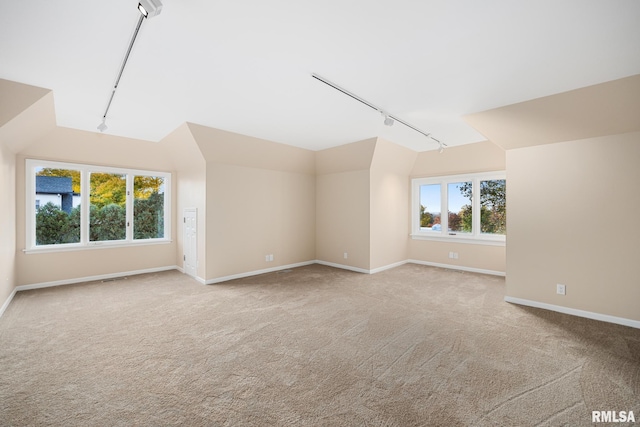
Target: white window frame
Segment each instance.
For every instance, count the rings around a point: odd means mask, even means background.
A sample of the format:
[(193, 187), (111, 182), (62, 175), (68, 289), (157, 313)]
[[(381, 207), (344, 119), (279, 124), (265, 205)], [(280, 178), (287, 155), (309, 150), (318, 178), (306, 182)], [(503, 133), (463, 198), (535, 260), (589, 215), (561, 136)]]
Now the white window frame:
[[(135, 246), (153, 244), (171, 243), (171, 226), (172, 222), (171, 213), (171, 173), (154, 171), (103, 166), (31, 159), (26, 159), (25, 175), (26, 209), (26, 246), (25, 253), (40, 252), (51, 252), (112, 247)], [(36, 245), (36, 211), (35, 207), (36, 193), (36, 171), (38, 167), (77, 170), (81, 172), (81, 237), (79, 243), (70, 243), (43, 245)], [(90, 173), (110, 173), (126, 175), (126, 189), (127, 193), (126, 206), (126, 236), (124, 240), (104, 241), (89, 241), (90, 179)], [(164, 178), (164, 238), (133, 239), (134, 176), (155, 176)]]
[[(506, 246), (506, 235), (493, 234), (480, 232), (481, 209), (480, 202), (480, 182), (491, 180), (506, 180), (506, 171), (494, 171), (490, 172), (419, 178), (412, 179), (411, 192), (411, 206), (412, 210), (411, 217), (412, 225), (411, 238), (418, 240), (428, 240), (500, 246)], [(470, 180), (473, 184), (472, 210), (473, 214), (472, 233), (457, 233), (448, 231), (448, 183), (469, 182)], [(437, 231), (423, 229), (420, 225), (420, 187), (424, 185), (435, 185), (441, 185), (441, 230)]]

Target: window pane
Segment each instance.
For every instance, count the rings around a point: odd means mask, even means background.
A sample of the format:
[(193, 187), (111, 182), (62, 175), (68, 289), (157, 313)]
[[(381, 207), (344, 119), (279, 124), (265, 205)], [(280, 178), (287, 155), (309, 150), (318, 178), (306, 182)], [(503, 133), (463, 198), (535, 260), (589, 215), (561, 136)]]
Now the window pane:
[(423, 231), (441, 231), (441, 188), (440, 184), (433, 184), (429, 185), (420, 185), (420, 229)]
[(36, 245), (46, 245), (72, 243), (80, 243), (80, 171), (75, 170), (35, 167), (35, 182), (36, 234)]
[(126, 237), (126, 175), (122, 174), (104, 173), (91, 173), (90, 178), (90, 223), (89, 227), (90, 241), (124, 240)]
[(163, 177), (149, 176), (134, 176), (134, 239), (139, 239), (164, 238), (164, 209), (165, 181)]
[(480, 182), (481, 224), (481, 232), (493, 234), (506, 234), (506, 180), (489, 180)]
[(454, 232), (471, 233), (473, 221), (472, 216), (472, 180), (466, 182), (448, 183), (448, 228), (450, 232)]

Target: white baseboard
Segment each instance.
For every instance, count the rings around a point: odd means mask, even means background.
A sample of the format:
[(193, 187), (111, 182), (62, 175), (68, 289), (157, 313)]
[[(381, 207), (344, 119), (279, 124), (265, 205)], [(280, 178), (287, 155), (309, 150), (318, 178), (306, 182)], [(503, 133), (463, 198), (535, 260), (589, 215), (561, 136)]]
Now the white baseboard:
[[(189, 277), (191, 277), (198, 282), (202, 284), (206, 284), (206, 280), (198, 276), (190, 276), (189, 274)], [(177, 266), (174, 268), (185, 275), (186, 273), (183, 267)]]
[(111, 279), (128, 276), (141, 274), (158, 272), (178, 269), (176, 265), (172, 266), (161, 267), (139, 270), (100, 275), (69, 279), (47, 282), (16, 286), (15, 290), (20, 291), (44, 288), (79, 283)]
[(426, 261), (416, 260), (411, 259), (406, 262), (423, 265), (443, 268), (457, 270), (465, 271), (484, 274), (500, 276), (505, 277), (507, 273), (500, 271), (496, 271), (492, 270), (475, 268), (455, 265), (436, 263)]
[[(206, 280), (199, 277), (193, 277), (200, 283), (208, 285), (246, 277), (314, 264), (319, 264), (366, 274), (373, 274), (409, 263), (494, 275), (505, 276), (504, 272), (443, 264), (410, 259), (371, 270), (318, 260), (309, 261), (281, 266)], [(79, 283), (110, 279), (127, 276), (173, 270), (184, 271), (178, 266), (168, 266), (156, 268), (93, 276), (17, 286), (9, 296), (0, 309), (0, 318), (8, 307), (16, 293), (20, 291)], [(631, 327), (640, 329), (640, 321), (581, 310), (513, 297), (505, 296), (504, 301), (511, 303), (554, 311), (562, 313)]]
[[(279, 266), (266, 269), (257, 270), (243, 273), (220, 277), (204, 281), (204, 284), (209, 285), (224, 282), (231, 280), (253, 276), (268, 273), (279, 271), (287, 269), (305, 266), (310, 265), (315, 263), (315, 261), (308, 261), (304, 262)], [(202, 279), (196, 278), (199, 282)]]
[(17, 291), (15, 288), (14, 289), (2, 306), (1, 308), (0, 306), (0, 316), (1, 318), (3, 314), (8, 307), (11, 302)]
[(592, 312), (561, 306), (530, 300), (507, 296), (503, 297), (506, 302), (532, 307), (544, 309), (580, 317), (622, 325), (640, 329), (640, 321), (613, 316)]
[(357, 272), (359, 273), (370, 274), (370, 270), (346, 265), (319, 260), (315, 260), (314, 263), (331, 267), (347, 270)]
[(214, 284), (236, 279), (248, 277), (257, 275), (267, 273), (314, 264), (318, 264), (365, 274), (372, 274), (396, 267), (404, 264), (408, 261), (403, 261), (371, 270), (363, 269), (362, 268), (345, 265), (319, 260), (313, 260), (304, 262), (276, 267), (267, 269), (259, 270), (211, 279), (207, 280), (205, 284)]
[(409, 262), (408, 260), (404, 260), (404, 261), (397, 262), (395, 263), (380, 267), (370, 270), (369, 271), (370, 274), (374, 274), (387, 270), (398, 267), (405, 264)]

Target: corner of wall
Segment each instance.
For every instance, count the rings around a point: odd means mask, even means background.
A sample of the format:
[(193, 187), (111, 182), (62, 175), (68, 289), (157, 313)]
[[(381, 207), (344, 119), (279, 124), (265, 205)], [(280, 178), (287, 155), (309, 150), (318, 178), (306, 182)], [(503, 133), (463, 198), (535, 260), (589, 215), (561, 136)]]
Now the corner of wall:
[(0, 194), (2, 194), (4, 199), (0, 206), (0, 304), (4, 302), (2, 312), (13, 296), (16, 277), (16, 183), (16, 155), (8, 149), (3, 141), (0, 141)]

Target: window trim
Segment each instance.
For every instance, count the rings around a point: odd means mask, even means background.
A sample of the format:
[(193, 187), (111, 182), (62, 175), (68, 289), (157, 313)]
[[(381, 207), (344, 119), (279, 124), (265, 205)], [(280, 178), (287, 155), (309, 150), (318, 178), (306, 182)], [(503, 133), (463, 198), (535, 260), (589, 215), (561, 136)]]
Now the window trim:
[[(172, 176), (171, 172), (165, 172), (84, 164), (33, 159), (25, 159), (25, 187), (26, 217), (25, 228), (26, 236), (24, 253), (36, 253), (122, 247), (170, 243), (171, 239), (172, 210), (171, 206)], [(42, 245), (36, 245), (36, 211), (35, 207), (36, 193), (36, 186), (35, 171), (37, 167), (77, 170), (81, 173), (81, 219), (81, 238), (79, 243), (69, 243)], [(90, 177), (90, 173), (111, 173), (127, 175), (126, 183), (128, 195), (126, 201), (126, 220), (132, 226), (127, 226), (125, 239), (108, 241), (89, 241), (89, 232)], [(135, 176), (156, 176), (164, 178), (164, 238), (133, 239), (133, 210), (134, 193), (133, 188)]]
[[(506, 246), (506, 235), (481, 233), (479, 212), (481, 212), (480, 203), (480, 181), (497, 180), (506, 180), (506, 171), (492, 171), (490, 172), (474, 173), (417, 178), (411, 179), (411, 238), (415, 240), (425, 240), (497, 246)], [(471, 233), (464, 233), (452, 234), (448, 232), (448, 184), (467, 181), (473, 181), (473, 196), (472, 200), (473, 224)], [(441, 201), (441, 222), (446, 225), (439, 231), (426, 231), (420, 228), (420, 186), (425, 185), (432, 185), (438, 183), (441, 187), (440, 197)]]

